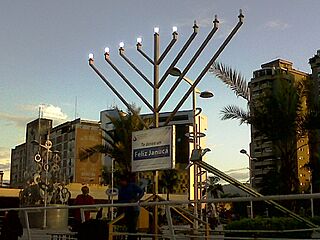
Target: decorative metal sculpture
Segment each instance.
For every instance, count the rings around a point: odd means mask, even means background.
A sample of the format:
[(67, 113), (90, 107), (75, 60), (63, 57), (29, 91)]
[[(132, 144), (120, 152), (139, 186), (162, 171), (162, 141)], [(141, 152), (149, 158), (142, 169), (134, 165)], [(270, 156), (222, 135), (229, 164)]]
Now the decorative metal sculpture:
[[(40, 143), (36, 142), (39, 146), (39, 152), (34, 156), (34, 161), (36, 165), (36, 169), (34, 173), (32, 178), (28, 181), (25, 188), (21, 191), (20, 196), (20, 201), (22, 205), (31, 205), (44, 204), (45, 206), (48, 204), (67, 204), (71, 196), (70, 192), (65, 186), (65, 184), (60, 182), (61, 170), (60, 166), (61, 164), (61, 159), (58, 152), (51, 150), (52, 144), (48, 137), (44, 145)], [(42, 148), (45, 151), (40, 151)]]

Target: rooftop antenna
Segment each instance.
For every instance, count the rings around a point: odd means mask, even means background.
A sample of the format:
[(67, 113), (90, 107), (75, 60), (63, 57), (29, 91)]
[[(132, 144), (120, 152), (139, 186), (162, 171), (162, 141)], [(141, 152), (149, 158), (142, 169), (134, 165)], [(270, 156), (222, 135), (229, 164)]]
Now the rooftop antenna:
[(39, 148), (38, 152), (40, 152), (41, 136), (41, 118), (43, 117), (42, 108), (42, 104), (39, 105), (38, 121), (38, 128), (39, 140), (38, 138), (39, 142)]
[(77, 114), (78, 116), (77, 111), (77, 104), (78, 106), (77, 95), (75, 98), (75, 106), (74, 119), (77, 119)]

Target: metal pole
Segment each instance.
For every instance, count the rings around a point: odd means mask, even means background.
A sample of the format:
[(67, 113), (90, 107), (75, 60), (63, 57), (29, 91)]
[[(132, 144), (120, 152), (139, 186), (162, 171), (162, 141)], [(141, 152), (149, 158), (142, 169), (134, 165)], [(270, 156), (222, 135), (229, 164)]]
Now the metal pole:
[[(114, 202), (113, 197), (114, 181), (114, 160), (112, 157), (111, 161), (112, 159), (111, 164), (112, 162), (111, 171), (112, 171), (111, 174), (111, 186), (112, 188), (111, 201), (112, 206)], [(113, 205), (111, 208), (111, 220), (115, 219), (114, 218), (113, 213)]]
[(138, 113), (137, 115), (136, 112), (131, 106), (122, 96), (112, 85), (105, 77), (94, 65), (94, 61), (93, 59), (89, 59), (89, 65), (97, 74), (104, 82), (112, 91), (122, 102), (131, 112), (131, 113), (136, 114), (140, 121), (146, 128), (147, 129), (149, 128), (147, 124), (145, 122)]
[(22, 211), (24, 212), (24, 215), (26, 223), (27, 230), (28, 240), (31, 240), (31, 234), (29, 222), (29, 218), (28, 215), (27, 210)]
[[(194, 216), (196, 217), (194, 220), (194, 226), (193, 224), (194, 230), (198, 229), (198, 222), (196, 218), (198, 217), (198, 202), (197, 204), (198, 198), (198, 168), (196, 164), (193, 165), (194, 171), (194, 200), (196, 201), (194, 204)], [(193, 118), (193, 148), (194, 150), (197, 149), (197, 134), (196, 115), (196, 92), (197, 91), (193, 90), (192, 100)]]
[[(44, 207), (48, 206), (47, 205), (47, 198), (48, 192), (47, 194), (48, 179), (48, 175), (49, 157), (49, 150), (51, 146), (50, 147), (49, 140), (49, 135), (50, 133), (48, 132), (46, 144), (46, 157), (45, 174), (45, 182), (44, 199)], [(44, 209), (44, 215), (43, 224), (43, 228), (46, 228), (47, 226), (47, 211), (48, 210)]]
[[(249, 174), (250, 180), (249, 184), (250, 182), (250, 186), (252, 189), (252, 159), (250, 155), (248, 153), (247, 156), (248, 154), (249, 164)], [(253, 218), (253, 203), (254, 202), (250, 201), (250, 216), (252, 220)]]
[(171, 237), (171, 239), (175, 240), (176, 239), (175, 234), (175, 233), (173, 225), (171, 213), (169, 204), (168, 206), (167, 204), (165, 207), (167, 220), (168, 224)]
[[(313, 194), (313, 190), (312, 177), (312, 172), (310, 171), (309, 181), (310, 183), (310, 193)], [(311, 210), (311, 217), (314, 218), (314, 209), (313, 198), (310, 198)]]
[[(159, 66), (160, 48), (159, 33), (155, 31), (154, 36), (154, 81), (153, 85), (154, 85), (153, 99), (154, 117), (154, 128), (160, 127), (159, 126), (159, 107), (158, 109), (159, 103)], [(154, 209), (154, 228), (155, 238), (153, 239), (158, 239), (157, 235), (158, 233), (158, 206), (156, 205)], [(158, 171), (154, 171), (153, 173), (154, 183), (154, 193), (156, 197), (158, 194)]]

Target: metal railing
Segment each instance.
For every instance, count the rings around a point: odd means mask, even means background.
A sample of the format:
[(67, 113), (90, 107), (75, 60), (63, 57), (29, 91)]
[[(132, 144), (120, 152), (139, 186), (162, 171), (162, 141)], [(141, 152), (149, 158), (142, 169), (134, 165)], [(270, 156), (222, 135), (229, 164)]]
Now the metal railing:
[[(211, 203), (232, 202), (234, 203), (239, 202), (273, 201), (315, 199), (320, 199), (320, 193), (315, 193), (313, 194), (278, 195), (268, 196), (246, 197), (228, 198), (212, 199), (197, 201), (189, 201), (185, 200), (173, 201), (141, 202), (137, 203), (130, 203), (100, 204), (90, 205), (72, 206), (62, 205), (58, 206), (36, 207), (8, 208), (0, 208), (0, 212), (6, 212), (4, 211), (14, 210), (23, 212), (26, 221), (27, 239), (30, 240), (34, 239), (31, 234), (31, 231), (29, 223), (29, 213), (41, 210), (60, 209), (80, 209), (82, 219), (84, 220), (84, 211), (95, 211), (100, 208), (122, 207), (137, 206), (143, 207), (160, 206), (164, 206), (167, 223), (167, 228), (165, 232), (161, 234), (156, 234), (157, 237), (163, 239), (181, 239), (182, 236), (186, 238), (192, 238), (202, 236), (201, 238), (210, 239), (215, 234), (220, 233), (219, 239), (230, 239), (222, 234), (233, 232), (251, 232), (251, 230), (223, 230), (216, 231), (208, 227), (208, 223), (179, 206), (193, 204), (196, 202), (200, 204), (203, 203)], [(177, 212), (185, 217), (184, 219), (189, 221), (190, 229), (189, 234), (178, 234), (179, 230), (179, 227), (173, 225), (171, 211)], [(129, 235), (129, 233), (114, 231), (114, 227), (119, 220), (119, 219), (123, 217), (122, 215), (108, 223), (109, 236), (108, 239), (111, 240), (116, 236), (123, 235)], [(73, 239), (74, 233), (61, 232), (50, 230), (51, 235), (51, 239)], [(305, 229), (291, 230), (282, 230), (277, 232), (309, 231), (315, 231), (319, 232), (320, 229), (316, 224), (315, 227)], [(197, 219), (205, 227), (197, 229), (192, 229), (193, 219)], [(137, 233), (138, 236), (145, 238), (150, 238), (156, 235), (155, 234)], [(264, 232), (261, 230), (252, 230), (253, 233), (258, 232)], [(277, 231), (271, 231), (276, 233)], [(63, 234), (65, 237), (61, 237)]]

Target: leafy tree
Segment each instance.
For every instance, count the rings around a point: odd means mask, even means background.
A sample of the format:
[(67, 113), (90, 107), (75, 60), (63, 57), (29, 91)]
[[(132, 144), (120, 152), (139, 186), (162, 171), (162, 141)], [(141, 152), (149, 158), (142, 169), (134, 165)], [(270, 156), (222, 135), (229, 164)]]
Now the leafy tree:
[[(273, 81), (273, 87), (256, 98), (252, 101), (250, 98), (250, 90), (244, 77), (236, 71), (219, 63), (215, 63), (209, 71), (223, 81), (237, 96), (242, 98), (247, 101), (247, 108), (246, 110), (234, 105), (230, 105), (223, 108), (221, 112), (222, 116), (222, 120), (235, 119), (240, 121), (240, 125), (244, 123), (249, 124), (253, 127), (255, 136), (260, 136), (267, 139), (272, 142), (275, 147), (279, 157), (276, 161), (276, 167), (274, 171), (269, 173), (273, 179), (279, 179), (283, 184), (282, 186), (278, 185), (278, 194), (283, 194), (297, 192), (299, 188), (298, 172), (297, 160), (296, 156), (297, 152), (297, 141), (307, 135), (308, 131), (319, 127), (319, 112), (309, 104), (306, 111), (306, 103), (308, 99), (308, 79), (303, 82), (296, 82), (286, 81), (280, 78)], [(268, 185), (268, 180), (264, 183)]]
[(172, 192), (175, 186), (179, 183), (178, 172), (176, 169), (168, 169), (170, 170), (166, 170), (162, 171), (160, 181), (160, 186), (164, 187), (166, 190), (166, 198), (168, 202), (169, 200), (169, 196)]
[[(114, 109), (118, 112), (117, 117), (111, 116), (107, 116), (110, 120), (114, 130), (108, 131), (102, 128), (104, 144), (98, 145), (91, 148), (85, 149), (81, 155), (82, 159), (86, 158), (94, 154), (101, 153), (109, 156), (114, 159), (114, 170), (120, 174), (131, 174), (131, 166), (132, 144), (132, 132), (144, 129), (144, 125), (141, 121), (139, 115), (141, 109), (133, 108), (136, 110), (134, 112), (128, 111), (126, 113), (122, 111), (117, 108)], [(108, 177), (109, 172), (105, 169), (101, 172), (105, 174), (102, 176)], [(149, 126), (151, 122), (148, 120), (144, 120), (146, 125)]]

